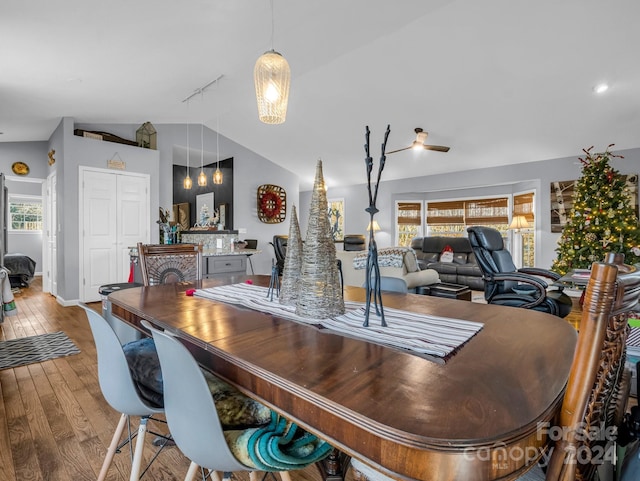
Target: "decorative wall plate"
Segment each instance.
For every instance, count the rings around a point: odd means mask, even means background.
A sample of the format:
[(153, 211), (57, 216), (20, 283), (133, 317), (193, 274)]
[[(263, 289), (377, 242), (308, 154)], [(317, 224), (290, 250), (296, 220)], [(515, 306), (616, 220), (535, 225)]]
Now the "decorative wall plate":
[(286, 217), (286, 192), (282, 187), (270, 184), (265, 184), (258, 187), (257, 194), (257, 211), (259, 220), (265, 223), (283, 223)]
[(23, 162), (14, 162), (12, 165), (12, 171), (17, 175), (26, 175), (28, 174), (30, 170), (27, 164)]

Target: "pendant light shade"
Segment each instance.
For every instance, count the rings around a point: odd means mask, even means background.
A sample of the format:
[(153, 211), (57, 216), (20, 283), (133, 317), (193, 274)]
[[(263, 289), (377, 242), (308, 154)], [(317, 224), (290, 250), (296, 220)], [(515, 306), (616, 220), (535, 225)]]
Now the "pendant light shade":
[(201, 124), (201, 148), (202, 146), (201, 155), (201, 168), (200, 172), (198, 176), (198, 185), (202, 187), (207, 186), (207, 177), (204, 171), (204, 166), (203, 162), (204, 156), (204, 136), (203, 132), (204, 126), (204, 119)]
[[(192, 180), (190, 176), (190, 153), (189, 130), (189, 119), (187, 114), (187, 126), (186, 130), (187, 144), (187, 164), (186, 175), (183, 181), (183, 189), (187, 190), (191, 189), (193, 184)], [(189, 105), (187, 101), (187, 113), (188, 111), (188, 107)]]
[(198, 176), (198, 185), (202, 187), (206, 186), (207, 184), (207, 177), (203, 170), (201, 170), (199, 175)]
[(213, 183), (218, 185), (223, 183), (223, 175), (218, 166), (216, 169), (216, 170), (213, 175)]
[(186, 190), (188, 190), (192, 188), (193, 183), (191, 177), (187, 174), (183, 181), (183, 188)]
[(280, 124), (285, 122), (288, 102), (290, 81), (291, 74), (289, 65), (285, 58), (279, 53), (273, 50), (269, 50), (257, 59), (254, 69), (254, 78), (259, 118), (263, 123), (270, 124)]

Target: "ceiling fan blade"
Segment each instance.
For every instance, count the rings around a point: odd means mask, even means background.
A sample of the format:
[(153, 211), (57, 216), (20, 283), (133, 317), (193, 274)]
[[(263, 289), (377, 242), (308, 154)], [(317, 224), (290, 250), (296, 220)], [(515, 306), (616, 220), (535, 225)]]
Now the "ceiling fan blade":
[(410, 146), (395, 150), (391, 151), (389, 151), (385, 152), (385, 155), (387, 155), (403, 151), (407, 150), (412, 148), (411, 144)]
[(424, 149), (427, 150), (431, 150), (441, 152), (448, 152), (450, 149), (451, 148), (446, 146), (430, 145), (423, 145)]

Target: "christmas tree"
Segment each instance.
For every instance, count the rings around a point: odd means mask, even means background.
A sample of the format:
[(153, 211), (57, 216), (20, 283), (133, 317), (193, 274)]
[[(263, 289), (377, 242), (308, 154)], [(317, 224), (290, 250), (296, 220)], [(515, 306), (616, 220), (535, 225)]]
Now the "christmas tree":
[(608, 152), (613, 145), (609, 145), (604, 153), (591, 153), (593, 147), (584, 150), (586, 156), (579, 159), (583, 165), (581, 178), (577, 180), (573, 197), (573, 207), (562, 232), (557, 250), (558, 256), (551, 269), (563, 275), (573, 269), (588, 269), (594, 261), (603, 261), (608, 252), (624, 253), (626, 265), (640, 262), (640, 228), (635, 206), (637, 201), (632, 196), (625, 178), (609, 165), (610, 158), (621, 157)]

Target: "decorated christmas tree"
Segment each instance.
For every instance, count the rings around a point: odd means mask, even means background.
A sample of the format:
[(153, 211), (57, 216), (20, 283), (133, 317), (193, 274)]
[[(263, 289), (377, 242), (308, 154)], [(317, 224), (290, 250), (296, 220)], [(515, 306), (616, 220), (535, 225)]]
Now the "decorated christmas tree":
[(631, 191), (625, 177), (620, 175), (609, 163), (611, 158), (620, 157), (609, 152), (611, 144), (604, 153), (591, 153), (593, 147), (584, 150), (586, 156), (579, 159), (583, 165), (581, 178), (576, 181), (573, 199), (573, 207), (562, 232), (557, 250), (558, 255), (551, 269), (563, 275), (573, 269), (588, 269), (594, 261), (603, 261), (607, 252), (624, 253), (626, 265), (640, 262), (640, 227), (636, 211), (637, 199), (633, 198)]

